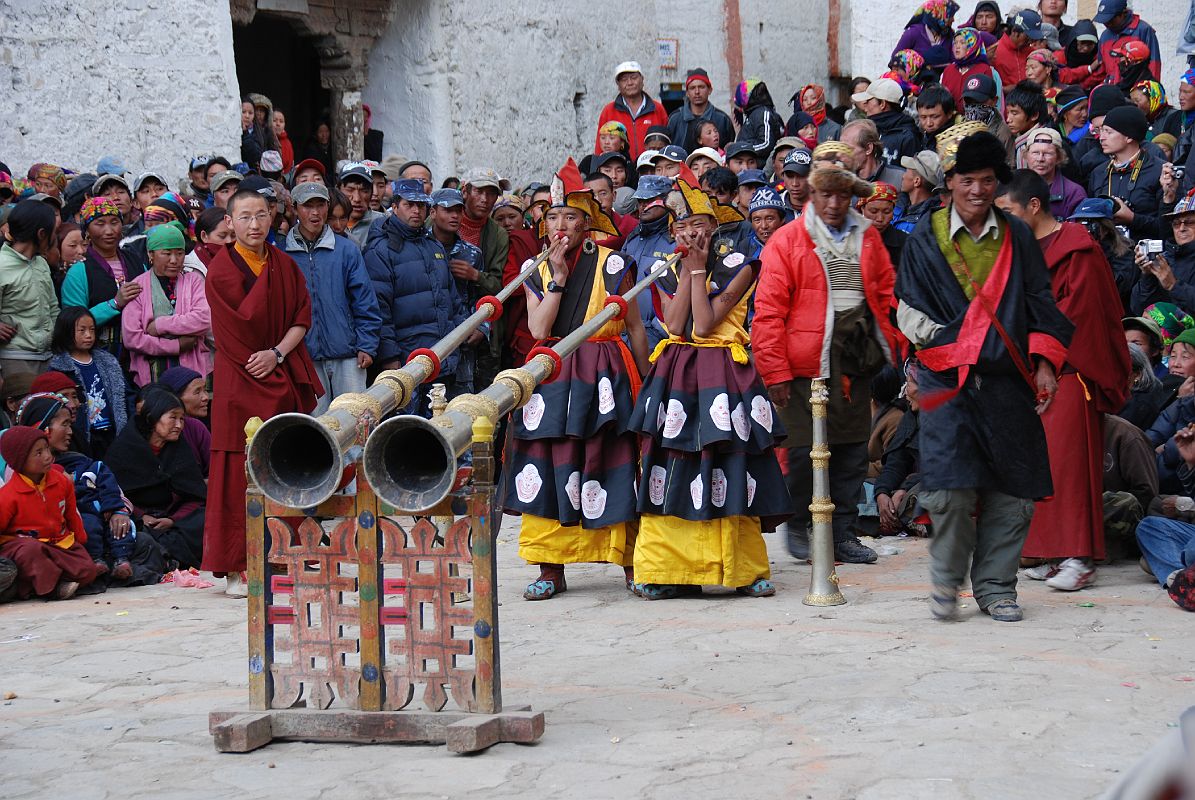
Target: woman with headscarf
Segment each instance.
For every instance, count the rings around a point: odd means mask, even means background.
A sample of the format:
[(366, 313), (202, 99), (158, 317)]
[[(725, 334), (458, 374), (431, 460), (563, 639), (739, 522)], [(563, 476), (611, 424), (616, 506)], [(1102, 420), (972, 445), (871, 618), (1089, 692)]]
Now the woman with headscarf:
[(941, 83), (951, 94), (958, 109), (962, 109), (966, 106), (962, 94), (967, 78), (977, 74), (989, 75), (996, 82), (997, 88), (996, 97), (1002, 97), (1000, 75), (990, 66), (987, 50), (979, 30), (969, 27), (962, 27), (955, 33), (952, 44), (953, 61), (944, 70), (941, 77)]
[(1106, 80), (1107, 74), (1098, 53), (1098, 37), (1095, 25), (1091, 20), (1081, 19), (1070, 30), (1066, 46), (1054, 53), (1059, 69), (1058, 80), (1063, 84), (1080, 86), (1087, 93)]
[(127, 498), (133, 503), (133, 517), (142, 533), (152, 536), (182, 568), (198, 568), (201, 562), (207, 486), (189, 447), (181, 439), (185, 416), (182, 401), (165, 389), (150, 387), (143, 391), (133, 425), (126, 426), (110, 447), (107, 460)]
[(1045, 49), (1032, 51), (1026, 59), (1025, 68), (1026, 79), (1038, 84), (1042, 90), (1042, 94), (1051, 105), (1063, 86), (1059, 81), (1059, 66), (1052, 52)]
[(904, 87), (906, 96), (911, 95), (918, 96), (923, 85), (937, 82), (935, 70), (926, 68), (924, 58), (914, 50), (907, 49), (895, 52), (889, 62), (890, 73), (883, 76), (895, 78)]
[(194, 273), (183, 273), (184, 237), (173, 224), (152, 227), (147, 235), (152, 270), (134, 279), (143, 289), (129, 304), (122, 315), (123, 340), (130, 357), (129, 368), (139, 386), (146, 386), (171, 367), (186, 366), (205, 375), (211, 372), (212, 360), (207, 341), (211, 331), (210, 311), (206, 297), (204, 279)]
[(141, 288), (131, 280), (144, 271), (144, 266), (119, 246), (122, 230), (121, 214), (112, 201), (106, 198), (91, 198), (85, 202), (79, 214), (80, 225), (86, 236), (89, 245), (83, 260), (69, 268), (61, 288), (61, 298), (63, 306), (77, 306), (88, 308), (96, 320), (96, 343), (116, 356), (120, 354), (120, 315), (124, 308), (139, 292)]
[(1143, 80), (1134, 85), (1129, 95), (1131, 101), (1144, 113), (1149, 124), (1145, 141), (1152, 141), (1156, 136), (1167, 133), (1177, 138), (1182, 135), (1183, 125), (1183, 113), (1168, 104), (1165, 89), (1161, 84), (1153, 80)]
[[(804, 86), (790, 98), (795, 112), (802, 111), (811, 116), (817, 128), (817, 143), (839, 138), (841, 131), (841, 125), (828, 117), (826, 111), (825, 89), (820, 85), (811, 83)], [(793, 126), (793, 118), (790, 118), (784, 132), (785, 136), (797, 135), (796, 130)]]
[(159, 377), (158, 384), (166, 387), (182, 401), (185, 415), (182, 439), (190, 448), (205, 479), (209, 476), (211, 453), (211, 437), (208, 420), (211, 398), (207, 385), (207, 378), (196, 371), (184, 366), (177, 366), (167, 370)]
[(929, 67), (940, 68), (951, 63), (950, 39), (954, 18), (959, 8), (958, 4), (952, 0), (924, 0), (906, 25), (903, 33), (893, 50), (893, 54), (901, 50), (912, 49), (919, 53)]
[(765, 163), (782, 132), (783, 124), (780, 116), (777, 112), (766, 83), (756, 78), (750, 78), (741, 82), (735, 91), (734, 100), (734, 117), (740, 128), (736, 141), (750, 144), (757, 159), (761, 164)]

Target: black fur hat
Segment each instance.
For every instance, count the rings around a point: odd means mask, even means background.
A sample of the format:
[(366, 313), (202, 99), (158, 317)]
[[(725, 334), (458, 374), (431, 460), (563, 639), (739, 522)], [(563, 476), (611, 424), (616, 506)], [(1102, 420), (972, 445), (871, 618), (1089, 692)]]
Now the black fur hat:
[(967, 174), (990, 168), (994, 170), (996, 178), (1002, 183), (1008, 183), (1012, 177), (1012, 172), (1006, 160), (1007, 152), (1000, 140), (990, 132), (982, 131), (967, 136), (959, 141), (954, 165), (950, 172), (952, 174)]

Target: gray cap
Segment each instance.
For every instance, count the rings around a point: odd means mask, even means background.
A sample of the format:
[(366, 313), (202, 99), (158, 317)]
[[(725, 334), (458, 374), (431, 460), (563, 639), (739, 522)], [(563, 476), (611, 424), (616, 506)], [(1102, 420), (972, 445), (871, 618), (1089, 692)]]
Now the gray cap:
[(121, 174), (107, 173), (99, 176), (92, 185), (92, 195), (97, 197), (105, 185), (113, 182), (118, 183), (131, 193), (131, 189), (128, 182)]
[(900, 164), (905, 168), (913, 171), (921, 177), (933, 188), (940, 188), (944, 182), (939, 156), (933, 150), (923, 150), (911, 157), (907, 156), (900, 157)]
[(27, 200), (47, 202), (54, 205), (61, 210), (63, 207), (63, 201), (58, 197), (44, 193), (35, 193), (27, 198)]
[(309, 181), (297, 185), (291, 192), (292, 199), (296, 206), (304, 204), (312, 200), (317, 200), (329, 201), (329, 193), (327, 188), (324, 184), (314, 181)]
[(461, 181), (462, 186), (471, 186), (477, 188), (492, 187), (501, 190), (500, 180), (500, 176), (494, 169), (486, 167), (478, 167), (469, 170), (463, 177)]
[(154, 171), (148, 171), (139, 175), (135, 180), (132, 187), (134, 192), (139, 191), (145, 182), (151, 178), (157, 181), (166, 187), (169, 187), (169, 183), (162, 174)]
[(213, 193), (230, 181), (239, 181), (243, 180), (243, 176), (236, 170), (227, 170), (218, 174), (210, 180), (210, 189)]

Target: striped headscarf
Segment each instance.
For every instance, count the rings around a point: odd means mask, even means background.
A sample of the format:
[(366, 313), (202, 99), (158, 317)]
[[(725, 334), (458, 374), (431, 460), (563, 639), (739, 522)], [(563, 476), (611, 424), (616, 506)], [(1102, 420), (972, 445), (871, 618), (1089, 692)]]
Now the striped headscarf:
[(1142, 315), (1158, 324), (1161, 329), (1164, 346), (1170, 346), (1178, 335), (1195, 326), (1195, 319), (1173, 303), (1159, 302), (1151, 305), (1145, 309)]
[(944, 34), (950, 27), (959, 8), (958, 3), (953, 0), (924, 0), (905, 27), (920, 23), (940, 34)]
[(735, 107), (741, 110), (745, 110), (749, 101), (751, 93), (760, 82), (759, 78), (748, 78), (740, 83), (736, 89), (734, 96), (734, 103)]
[(27, 174), (28, 180), (32, 183), (41, 178), (49, 179), (58, 186), (60, 190), (65, 189), (67, 182), (65, 173), (63, 169), (57, 165), (41, 162), (32, 165)]
[(910, 49), (904, 49), (894, 53), (889, 63), (889, 67), (894, 70), (903, 73), (908, 84), (916, 84), (918, 78), (925, 66), (925, 60), (917, 51)]
[(615, 121), (610, 121), (601, 126), (599, 130), (599, 134), (615, 134), (621, 137), (624, 143), (629, 143), (629, 137), (626, 127), (622, 123)]
[(119, 210), (113, 201), (105, 197), (94, 197), (85, 200), (78, 214), (80, 225), (85, 234), (90, 223), (96, 219), (105, 216), (113, 216), (120, 220), (120, 214)]
[(874, 183), (872, 194), (860, 202), (860, 209), (873, 202), (888, 201), (895, 204), (898, 198), (898, 191), (893, 185), (880, 181)]
[(962, 43), (966, 50), (961, 58), (955, 57), (954, 62), (957, 67), (963, 67), (978, 63), (988, 63), (988, 56), (985, 46), (978, 30), (971, 27), (964, 27), (955, 32), (954, 41)]
[(1140, 92), (1148, 101), (1147, 119), (1153, 121), (1157, 116), (1167, 105), (1167, 99), (1165, 89), (1159, 82), (1152, 80), (1143, 80), (1133, 86), (1131, 90)]

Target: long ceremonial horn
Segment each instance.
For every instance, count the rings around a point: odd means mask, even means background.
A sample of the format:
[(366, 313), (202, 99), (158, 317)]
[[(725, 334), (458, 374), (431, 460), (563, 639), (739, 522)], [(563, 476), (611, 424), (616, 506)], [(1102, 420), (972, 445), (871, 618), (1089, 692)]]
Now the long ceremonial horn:
[(301, 413), (284, 413), (266, 420), (248, 445), (247, 462), (249, 474), (267, 498), (293, 508), (307, 508), (315, 506), (331, 497), (337, 489), (345, 469), (352, 460), (348, 456), (353, 447), (362, 445), (374, 427), (388, 415), (408, 404), (417, 386), (436, 377), (442, 360), (457, 350), (482, 323), (500, 317), (504, 303), (548, 259), (546, 249), (533, 259), (527, 259), (519, 275), (495, 295), (481, 298), (470, 316), (429, 349), (415, 350), (404, 367), (382, 372), (366, 392), (342, 394), (332, 400), (328, 412), (317, 418)]
[(492, 384), (480, 393), (462, 395), (451, 400), (443, 414), (431, 420), (412, 415), (395, 416), (379, 425), (366, 442), (361, 465), (376, 495), (395, 508), (412, 513), (422, 513), (438, 505), (451, 491), (456, 471), (456, 460), (470, 444), (473, 421), (484, 416), (496, 424), (501, 417), (526, 403), (538, 385), (554, 376), (559, 370), (561, 361), (610, 321), (622, 318), (628, 312), (628, 303), (666, 273), (688, 250), (682, 246), (667, 258), (655, 263), (650, 273), (622, 295), (607, 297), (606, 308), (550, 348), (536, 347), (524, 367), (499, 372)]

